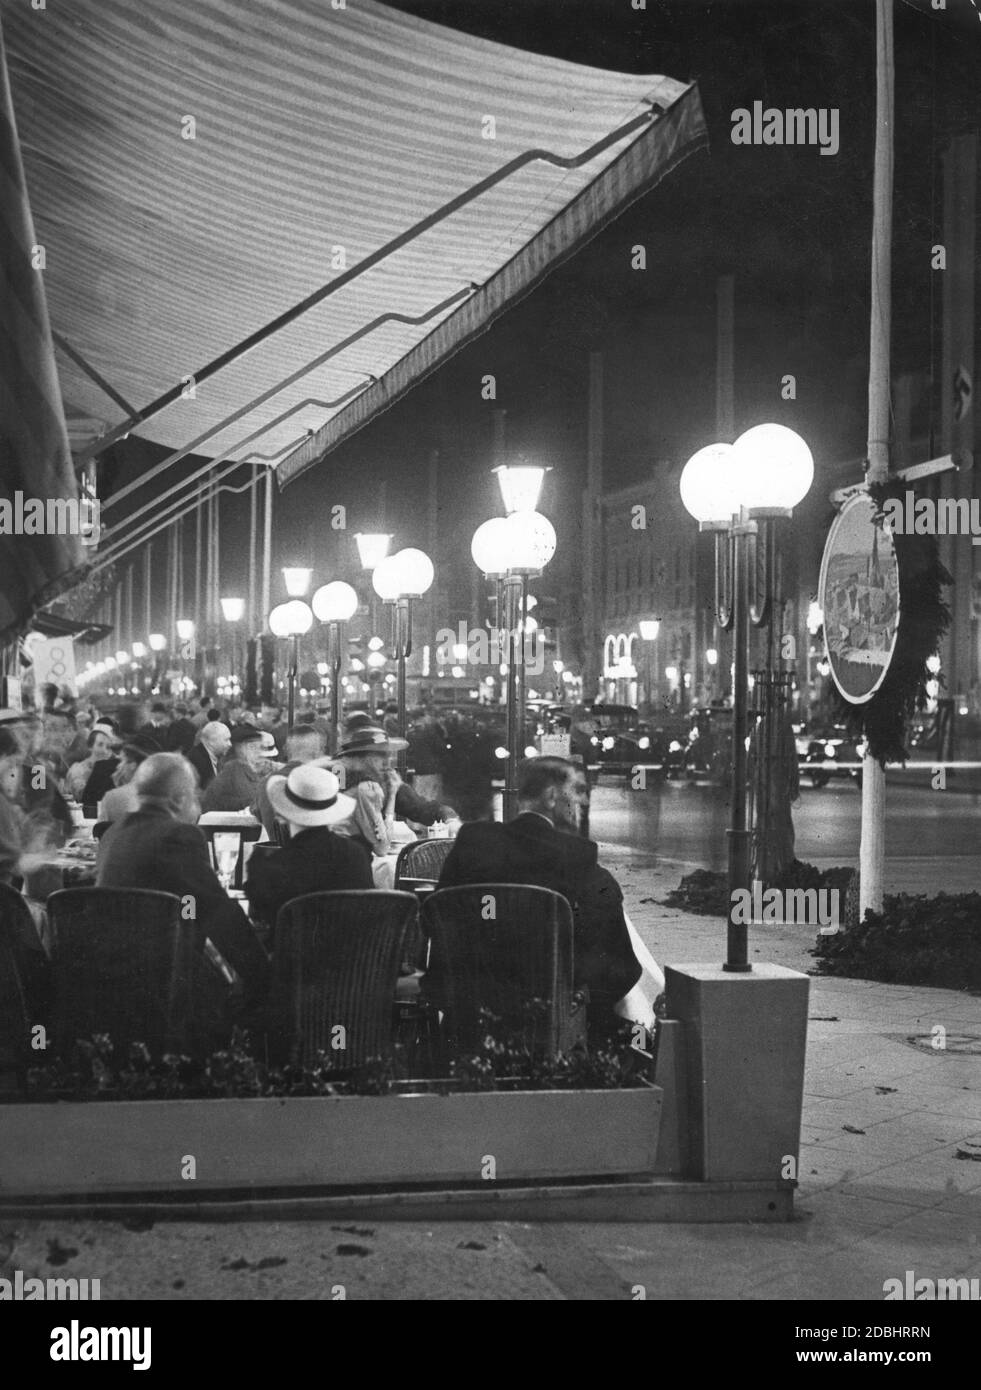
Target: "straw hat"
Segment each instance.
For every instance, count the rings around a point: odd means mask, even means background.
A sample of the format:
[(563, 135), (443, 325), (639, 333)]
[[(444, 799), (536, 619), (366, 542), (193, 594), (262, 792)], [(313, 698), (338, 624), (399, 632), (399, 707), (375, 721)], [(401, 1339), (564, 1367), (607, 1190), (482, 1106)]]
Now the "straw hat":
[(274, 775), (267, 780), (266, 788), (269, 801), (276, 816), (292, 824), (305, 827), (328, 826), (348, 818), (354, 812), (356, 803), (352, 798), (340, 793), (339, 779), (326, 769), (312, 764), (300, 764), (286, 776)]
[(383, 728), (369, 726), (355, 728), (344, 733), (338, 751), (338, 756), (368, 752), (382, 753), (384, 754), (398, 752), (408, 748), (407, 740), (388, 735)]

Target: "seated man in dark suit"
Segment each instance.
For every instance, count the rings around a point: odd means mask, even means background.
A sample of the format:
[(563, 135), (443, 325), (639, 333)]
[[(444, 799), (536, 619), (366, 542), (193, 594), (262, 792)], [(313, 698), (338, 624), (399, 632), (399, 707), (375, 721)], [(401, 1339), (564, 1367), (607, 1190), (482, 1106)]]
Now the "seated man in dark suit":
[(203, 791), (214, 780), (221, 768), (223, 759), (231, 747), (231, 733), (226, 725), (217, 720), (209, 720), (202, 729), (197, 743), (186, 756), (197, 773), (200, 787)]
[(374, 888), (369, 854), (353, 840), (330, 832), (330, 825), (350, 817), (355, 806), (351, 798), (340, 794), (338, 778), (325, 768), (307, 762), (294, 767), (287, 776), (273, 774), (265, 787), (274, 817), (291, 825), (290, 842), (272, 854), (251, 860), (245, 892), (254, 918), (273, 927), (279, 910), (289, 899), (311, 893)]
[(584, 773), (576, 764), (559, 757), (536, 757), (520, 764), (518, 786), (519, 815), (508, 823), (481, 821), (463, 825), (444, 865), (438, 884), (439, 889), (477, 883), (526, 884), (550, 889), (567, 897), (573, 909), (575, 986), (589, 988), (588, 1015), (591, 1033), (611, 1031), (618, 1024), (612, 1009), (640, 978), (642, 969), (634, 954), (623, 913), (621, 889), (611, 874), (597, 864), (597, 845), (576, 833), (589, 794)]
[(268, 984), (268, 957), (240, 906), (226, 895), (210, 862), (207, 843), (195, 824), (199, 811), (195, 773), (179, 753), (157, 753), (142, 761), (132, 781), (140, 808), (111, 825), (98, 844), (96, 882), (98, 887), (151, 889), (179, 895), (184, 902), (183, 912), (196, 923), (201, 949), (208, 938), (242, 980), (246, 1004), (259, 1000)]

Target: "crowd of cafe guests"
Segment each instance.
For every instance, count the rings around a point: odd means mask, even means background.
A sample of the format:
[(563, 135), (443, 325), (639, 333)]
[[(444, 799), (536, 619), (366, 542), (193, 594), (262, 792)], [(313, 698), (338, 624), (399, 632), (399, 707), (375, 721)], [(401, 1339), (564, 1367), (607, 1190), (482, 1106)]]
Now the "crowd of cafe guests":
[[(596, 845), (578, 833), (589, 790), (583, 771), (572, 762), (548, 756), (525, 760), (520, 769), (518, 816), (506, 823), (484, 820), (460, 824), (453, 808), (401, 779), (394, 758), (406, 745), (387, 728), (384, 717), (355, 711), (341, 730), (336, 754), (328, 755), (329, 725), (314, 715), (288, 729), (279, 709), (225, 710), (206, 697), (193, 706), (162, 702), (117, 708), (111, 718), (49, 690), (39, 712), (0, 710), (0, 880), (29, 892), (31, 868), (55, 855), (83, 817), (94, 822), (98, 842), (95, 881), (101, 887), (152, 889), (195, 899), (199, 944), (217, 950), (235, 985), (236, 1008), (245, 1022), (259, 1015), (268, 985), (276, 915), (287, 901), (307, 893), (376, 888), (375, 867), (399, 847), (399, 824), (421, 829), (442, 820), (456, 836), (439, 878), (439, 888), (474, 883), (528, 884), (549, 888), (566, 896), (573, 908), (576, 985), (587, 994), (590, 1033), (602, 1034), (616, 1023), (612, 1008), (637, 982), (641, 972), (628, 935), (619, 885), (598, 863)], [(219, 881), (199, 819), (249, 811), (278, 849), (250, 858), (244, 885), (248, 916)]]

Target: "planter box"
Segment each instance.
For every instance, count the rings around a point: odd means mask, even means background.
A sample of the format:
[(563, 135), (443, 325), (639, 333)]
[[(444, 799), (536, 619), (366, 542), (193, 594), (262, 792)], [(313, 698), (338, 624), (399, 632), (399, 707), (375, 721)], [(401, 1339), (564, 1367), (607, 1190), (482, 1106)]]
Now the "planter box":
[(189, 1198), (203, 1190), (399, 1187), (433, 1183), (472, 1184), (550, 1179), (650, 1174), (655, 1168), (662, 1092), (658, 1087), (614, 1091), (557, 1091), (419, 1096), (41, 1103), (0, 1105), (0, 1203), (13, 1198), (165, 1192)]

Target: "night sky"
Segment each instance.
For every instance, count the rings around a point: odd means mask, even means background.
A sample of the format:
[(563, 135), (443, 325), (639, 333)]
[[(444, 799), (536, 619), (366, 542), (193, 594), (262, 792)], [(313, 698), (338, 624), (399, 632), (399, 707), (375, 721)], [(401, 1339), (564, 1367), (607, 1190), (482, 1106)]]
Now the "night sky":
[[(820, 478), (822, 463), (865, 455), (875, 57), (873, 0), (726, 0), (649, 0), (643, 12), (619, 0), (397, 0), (393, 7), (488, 38), (594, 66), (698, 80), (709, 129), (710, 149), (691, 157), (469, 348), (277, 496), (275, 563), (312, 562), (319, 577), (340, 576), (353, 560), (353, 542), (324, 532), (323, 507), (340, 502), (349, 508), (349, 532), (380, 525), (379, 483), (387, 482), (387, 529), (397, 530), (398, 544), (426, 544), (424, 481), (430, 451), (440, 449), (440, 526), (461, 538), (461, 561), (468, 564), (469, 535), (499, 504), (491, 474), (491, 404), (480, 400), (480, 378), (496, 374), (499, 406), (507, 411), (507, 447), (554, 465), (541, 506), (559, 525), (575, 515), (585, 456), (585, 384), (589, 351), (602, 350), (606, 359), (606, 482), (613, 489), (643, 479), (656, 459), (682, 461), (715, 436), (715, 284), (723, 272), (736, 276), (736, 431), (769, 418), (799, 430), (812, 446)], [(896, 140), (892, 370), (928, 372), (939, 357), (939, 289), (929, 250), (940, 237), (939, 154), (951, 133), (978, 128), (981, 85), (981, 26), (973, 0), (948, 0), (948, 12), (930, 12), (928, 0), (896, 4)], [(758, 100), (768, 107), (836, 108), (840, 113), (840, 150), (823, 157), (815, 147), (733, 145), (731, 112)], [(244, 588), (244, 547), (234, 544), (222, 564), (223, 592)], [(927, 388), (915, 406), (914, 430), (926, 436), (940, 423), (935, 394)], [(247, 516), (244, 507), (223, 504), (223, 532), (231, 539)], [(781, 400), (780, 379), (789, 372), (797, 378), (797, 400)], [(647, 246), (648, 270), (631, 270), (630, 247)], [(575, 562), (576, 545), (564, 545), (560, 526), (561, 568)]]

